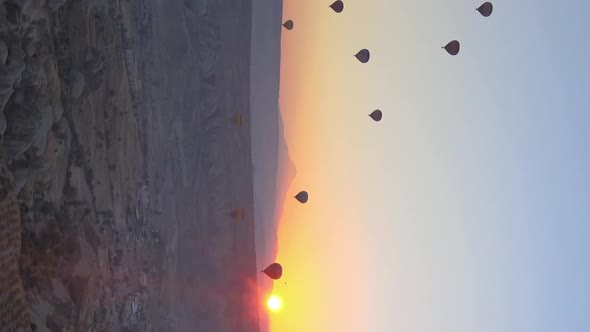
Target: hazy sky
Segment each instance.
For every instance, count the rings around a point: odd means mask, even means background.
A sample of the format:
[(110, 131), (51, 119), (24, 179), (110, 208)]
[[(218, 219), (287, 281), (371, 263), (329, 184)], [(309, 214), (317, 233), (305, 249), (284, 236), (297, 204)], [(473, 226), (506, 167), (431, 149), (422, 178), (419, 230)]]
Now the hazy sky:
[[(304, 206), (288, 198), (280, 225), (278, 259), (285, 267), (284, 279), (275, 283), (275, 291), (285, 302), (284, 311), (271, 315), (272, 332), (352, 331), (457, 332), (590, 331), (590, 112), (589, 1), (495, 0), (493, 16), (484, 19), (474, 9), (484, 1), (386, 0), (346, 0), (343, 14), (335, 14), (328, 7), (332, 0), (285, 0), (283, 18), (295, 20), (294, 31), (283, 30), (280, 104), (291, 156), (298, 170), (289, 196), (304, 188), (310, 192), (310, 202)], [(453, 58), (440, 48), (454, 38), (461, 42), (461, 53)], [(370, 63), (361, 65), (353, 56), (360, 48), (369, 48), (372, 56)], [(377, 107), (385, 113), (382, 121), (376, 124), (367, 115)]]

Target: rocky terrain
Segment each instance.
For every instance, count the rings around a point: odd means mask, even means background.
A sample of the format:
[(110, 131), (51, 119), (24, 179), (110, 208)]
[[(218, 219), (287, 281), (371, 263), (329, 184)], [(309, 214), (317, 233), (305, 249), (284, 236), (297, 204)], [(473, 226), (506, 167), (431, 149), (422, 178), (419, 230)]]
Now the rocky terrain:
[[(258, 331), (259, 300), (256, 284), (257, 272), (254, 241), (252, 163), (249, 123), (249, 83), (251, 3), (246, 0), (147, 0), (0, 0), (0, 131), (2, 135), (0, 165), (2, 260), (0, 299), (0, 330), (52, 331)], [(230, 213), (235, 209), (242, 211), (238, 219)]]

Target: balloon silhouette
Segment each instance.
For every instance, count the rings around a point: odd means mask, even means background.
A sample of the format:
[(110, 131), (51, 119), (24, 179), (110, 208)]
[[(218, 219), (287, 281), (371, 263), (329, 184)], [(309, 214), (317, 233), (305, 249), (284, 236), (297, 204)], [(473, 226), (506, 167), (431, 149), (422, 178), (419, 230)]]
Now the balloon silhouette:
[(244, 209), (242, 208), (238, 208), (231, 211), (229, 215), (236, 220), (239, 221), (243, 220), (244, 216)]
[(292, 30), (294, 26), (294, 22), (292, 20), (288, 20), (284, 22), (283, 25), (287, 30)]
[(237, 126), (241, 128), (244, 124), (244, 118), (243, 114), (239, 113), (232, 118), (232, 122)]
[(368, 115), (373, 119), (373, 120), (377, 122), (381, 120), (382, 118), (382, 112), (379, 110), (374, 110), (373, 112)]
[(489, 17), (492, 14), (493, 10), (493, 4), (490, 2), (484, 2), (483, 4), (479, 6), (476, 10), (483, 16), (485, 17)]
[(344, 4), (343, 1), (339, 0), (334, 2), (329, 7), (337, 13), (341, 13), (342, 12), (344, 8)]
[(453, 40), (443, 47), (449, 54), (454, 56), (458, 54), (460, 50), (460, 44), (457, 40)]
[(281, 278), (283, 271), (282, 266), (278, 263), (271, 263), (267, 268), (262, 271), (264, 273), (272, 279), (277, 280)]
[(309, 196), (307, 192), (305, 191), (301, 191), (293, 198), (295, 198), (301, 203), (306, 203), (308, 200)]
[(370, 59), (370, 54), (369, 50), (365, 49), (362, 49), (354, 55), (361, 63), (367, 63)]

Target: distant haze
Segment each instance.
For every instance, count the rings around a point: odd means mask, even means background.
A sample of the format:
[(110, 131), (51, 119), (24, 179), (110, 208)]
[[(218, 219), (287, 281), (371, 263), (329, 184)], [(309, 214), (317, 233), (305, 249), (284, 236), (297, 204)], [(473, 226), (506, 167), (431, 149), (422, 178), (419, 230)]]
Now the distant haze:
[[(279, 102), (282, 13), (282, 1), (253, 0), (251, 67), (251, 118), (249, 122), (251, 127), (253, 161), (254, 165), (254, 210), (256, 233), (256, 243), (257, 263), (260, 269), (274, 261), (277, 251), (277, 224), (281, 212), (277, 207), (282, 206), (291, 182), (295, 176), (295, 168), (290, 158), (283, 131), (283, 125), (279, 109)], [(258, 283), (259, 287), (264, 290), (260, 301), (265, 301), (265, 292), (270, 291), (272, 287), (272, 281), (261, 274)], [(268, 317), (265, 310), (261, 310), (261, 331), (268, 331)], [(281, 182), (276, 181), (280, 178)]]

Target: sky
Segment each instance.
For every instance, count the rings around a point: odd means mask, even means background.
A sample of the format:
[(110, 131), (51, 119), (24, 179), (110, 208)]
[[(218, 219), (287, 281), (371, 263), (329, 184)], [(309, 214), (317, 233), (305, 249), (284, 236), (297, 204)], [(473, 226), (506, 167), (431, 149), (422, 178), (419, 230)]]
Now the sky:
[[(311, 196), (305, 206), (288, 197), (280, 222), (277, 261), (284, 265), (283, 279), (275, 282), (273, 291), (284, 300), (283, 310), (271, 315), (271, 332), (356, 331), (453, 332), (490, 331), (588, 331), (590, 327), (590, 174), (590, 92), (590, 77), (588, 1), (496, 0), (492, 16), (484, 19), (475, 10), (480, 1), (346, 0), (344, 12), (338, 15), (328, 8), (331, 0), (284, 0), (283, 19), (295, 21), (295, 29), (282, 32), (280, 104), (290, 155), (298, 170), (288, 196), (307, 189)], [(453, 38), (461, 41), (461, 52), (453, 58), (440, 48)], [(352, 56), (363, 47), (371, 51), (371, 61), (363, 65)], [(383, 110), (382, 122), (373, 122), (367, 115), (375, 109)]]

